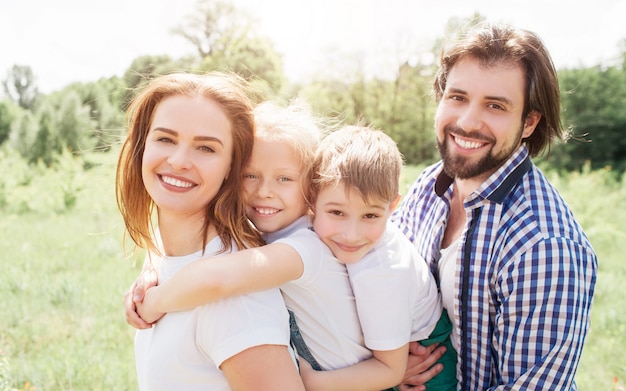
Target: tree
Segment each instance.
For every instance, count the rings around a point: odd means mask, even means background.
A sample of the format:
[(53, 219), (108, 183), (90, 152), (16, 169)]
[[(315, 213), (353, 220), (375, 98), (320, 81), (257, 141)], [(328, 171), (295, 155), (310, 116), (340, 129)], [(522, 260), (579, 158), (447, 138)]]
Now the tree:
[(626, 129), (626, 114), (624, 110), (626, 103), (626, 71), (620, 67), (615, 66), (609, 67), (596, 66), (588, 68), (566, 69), (559, 71), (559, 77), (564, 115), (565, 125), (572, 128), (573, 137), (566, 143), (558, 146), (554, 152), (558, 159), (550, 158), (550, 162), (568, 170), (581, 169), (588, 161), (592, 169), (611, 167), (621, 171), (626, 170), (626, 162), (624, 158), (626, 154), (626, 141), (623, 136)]
[(86, 150), (91, 150), (95, 144), (95, 139), (93, 129), (93, 122), (90, 118), (89, 107), (82, 104), (80, 96), (75, 92), (71, 92), (63, 95), (58, 111), (57, 120), (58, 137), (61, 149), (55, 152), (61, 153), (63, 148), (75, 153)]
[[(115, 142), (119, 141), (123, 133), (124, 119), (122, 109), (122, 97), (126, 90), (122, 79), (117, 77), (102, 78), (96, 82), (88, 83), (73, 83), (60, 92), (64, 95), (78, 95), (80, 106), (84, 107), (84, 111), (76, 105), (75, 109), (69, 110), (68, 117), (70, 112), (74, 112), (77, 116), (74, 120), (85, 124), (77, 126), (85, 132), (81, 134), (83, 140), (91, 139), (88, 145), (96, 151), (107, 152)], [(61, 97), (63, 102), (66, 98)], [(89, 123), (83, 122), (88, 119)]]
[(134, 59), (129, 68), (124, 74), (122, 79), (124, 86), (120, 110), (125, 111), (127, 106), (138, 89), (139, 89), (152, 79), (158, 76), (178, 71), (188, 71), (198, 64), (199, 61), (189, 58), (184, 58), (176, 61), (167, 55), (145, 55)]
[(15, 119), (11, 125), (11, 132), (9, 138), (9, 143), (15, 150), (19, 152), (21, 156), (30, 161), (31, 152), (37, 133), (38, 127), (38, 123), (34, 113), (28, 110), (20, 110)]
[(255, 33), (253, 21), (244, 13), (229, 2), (218, 0), (198, 0), (196, 11), (188, 16), (185, 22), (173, 31), (189, 41), (195, 47), (201, 62), (198, 71), (202, 72), (212, 70), (233, 71), (245, 78), (259, 84), (262, 90), (280, 90), (285, 80), (282, 67), (282, 59), (274, 49), (272, 44), (267, 38), (259, 36)]
[(233, 4), (225, 1), (215, 0), (199, 0), (196, 7), (196, 11), (187, 16), (185, 23), (174, 29), (173, 32), (181, 36), (190, 42), (196, 48), (198, 55), (201, 59), (212, 56), (216, 53), (225, 51), (231, 46), (232, 40), (236, 40), (239, 35), (236, 31), (240, 25), (243, 30), (248, 28), (248, 20), (242, 20), (242, 15)]
[(10, 138), (9, 137), (11, 130), (11, 125), (15, 118), (17, 114), (17, 110), (14, 104), (9, 100), (0, 101), (0, 145), (1, 145)]
[(29, 66), (18, 65), (14, 65), (7, 73), (7, 77), (3, 82), (3, 86), (6, 94), (11, 100), (21, 107), (28, 110), (33, 110), (39, 95), (38, 89), (36, 85), (36, 79), (34, 74)]

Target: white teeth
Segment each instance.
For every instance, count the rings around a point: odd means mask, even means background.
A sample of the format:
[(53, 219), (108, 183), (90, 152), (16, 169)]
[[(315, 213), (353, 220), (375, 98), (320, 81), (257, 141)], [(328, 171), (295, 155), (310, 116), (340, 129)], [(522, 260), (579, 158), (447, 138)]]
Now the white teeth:
[(462, 140), (456, 137), (454, 139), (457, 144), (461, 147), (465, 149), (475, 149), (480, 147), (484, 144), (483, 143), (477, 142), (473, 142)]
[(189, 188), (193, 186), (193, 183), (179, 180), (177, 179), (166, 176), (162, 176), (162, 181), (170, 185), (182, 188)]
[(255, 209), (259, 214), (264, 215), (269, 215), (277, 213), (279, 211), (278, 209), (270, 208), (255, 208)]

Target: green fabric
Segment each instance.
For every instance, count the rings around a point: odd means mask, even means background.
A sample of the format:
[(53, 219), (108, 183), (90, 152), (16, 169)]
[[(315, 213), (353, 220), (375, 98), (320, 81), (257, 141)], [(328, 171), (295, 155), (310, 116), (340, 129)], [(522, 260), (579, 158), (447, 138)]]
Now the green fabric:
[(432, 379), (425, 384), (428, 391), (455, 391), (457, 384), (456, 374), (457, 354), (451, 343), (450, 335), (452, 331), (452, 325), (445, 308), (434, 330), (426, 340), (419, 341), (422, 345), (427, 346), (438, 343), (447, 347), (446, 352), (437, 362), (443, 364), (443, 370)]

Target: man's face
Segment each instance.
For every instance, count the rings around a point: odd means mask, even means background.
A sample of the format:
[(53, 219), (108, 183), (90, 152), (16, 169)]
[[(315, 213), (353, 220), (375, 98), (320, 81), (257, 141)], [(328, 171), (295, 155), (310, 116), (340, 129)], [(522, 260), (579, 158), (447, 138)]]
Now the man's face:
[(537, 112), (531, 112), (523, 122), (522, 116), (524, 107), (525, 76), (523, 68), (514, 64), (502, 63), (483, 68), (476, 59), (466, 58), (455, 64), (449, 73), (445, 90), (438, 106), (435, 118), (435, 128), (438, 146), (446, 173), (456, 179), (470, 179), (482, 182), (500, 167), (519, 147), (522, 139), (530, 136), (541, 118)]

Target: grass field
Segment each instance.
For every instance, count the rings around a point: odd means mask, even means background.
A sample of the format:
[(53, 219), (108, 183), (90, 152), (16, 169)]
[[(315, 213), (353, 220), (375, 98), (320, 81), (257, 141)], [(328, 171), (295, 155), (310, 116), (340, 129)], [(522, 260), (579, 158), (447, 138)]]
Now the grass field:
[[(132, 265), (135, 260), (122, 252), (122, 223), (116, 210), (113, 189), (114, 156), (102, 156), (88, 164), (95, 167), (87, 171), (66, 161), (56, 169), (33, 174), (13, 158), (0, 154), (0, 162), (6, 169), (0, 182), (0, 245), (2, 268), (0, 276), (0, 390), (136, 390), (132, 341), (133, 331), (124, 321), (122, 299), (124, 292), (138, 273), (140, 267)], [(550, 175), (586, 230), (599, 256), (600, 268), (592, 318), (592, 327), (577, 376), (580, 391), (621, 390), (626, 381), (626, 316), (622, 310), (626, 305), (626, 297), (622, 284), (626, 277), (626, 264), (622, 258), (626, 250), (626, 232), (622, 223), (626, 218), (626, 186), (611, 178), (609, 172), (589, 172), (582, 174), (569, 174), (567, 178)], [(420, 172), (418, 167), (406, 167), (403, 188)]]

